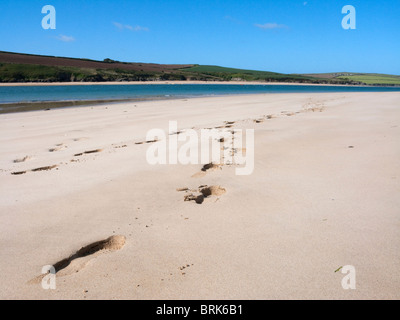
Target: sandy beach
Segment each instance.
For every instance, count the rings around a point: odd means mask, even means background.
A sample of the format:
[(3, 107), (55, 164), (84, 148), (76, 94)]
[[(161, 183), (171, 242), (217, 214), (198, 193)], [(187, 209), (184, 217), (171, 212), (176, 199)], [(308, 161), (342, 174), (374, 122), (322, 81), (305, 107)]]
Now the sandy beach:
[[(400, 92), (370, 93), (264, 94), (137, 102), (4, 114), (0, 115), (0, 299), (400, 299), (400, 107)], [(146, 139), (146, 133), (155, 127), (167, 131), (171, 120), (177, 121), (179, 130), (227, 127), (231, 129), (254, 129), (254, 173), (238, 177), (233, 164), (202, 171), (203, 164), (178, 164), (150, 165), (146, 159), (146, 152), (154, 143)], [(189, 192), (207, 185), (224, 191), (207, 196), (201, 204), (184, 199)], [(42, 266), (57, 265), (56, 289), (42, 289)], [(356, 289), (343, 290), (340, 266), (353, 265), (356, 272)]]

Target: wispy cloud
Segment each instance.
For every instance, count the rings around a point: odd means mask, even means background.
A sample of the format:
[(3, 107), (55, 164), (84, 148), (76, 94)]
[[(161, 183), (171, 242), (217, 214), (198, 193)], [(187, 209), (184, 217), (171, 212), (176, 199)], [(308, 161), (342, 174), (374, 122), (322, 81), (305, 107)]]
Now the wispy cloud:
[(63, 35), (60, 34), (60, 35), (56, 37), (56, 39), (64, 42), (71, 42), (75, 41), (75, 38), (73, 36), (69, 36)]
[(123, 30), (124, 29), (124, 25), (122, 25), (122, 24), (117, 22), (113, 22), (113, 23), (118, 29)]
[(229, 15), (224, 16), (224, 19), (227, 20), (228, 20), (236, 24), (242, 24), (242, 21), (239, 20)]
[(134, 27), (130, 25), (125, 25), (117, 22), (113, 22), (114, 26), (118, 28), (118, 29), (122, 31), (123, 30), (127, 30), (136, 32), (143, 31), (149, 31), (149, 28), (141, 26), (138, 25)]
[(133, 31), (149, 31), (149, 28), (140, 26), (135, 26), (133, 29)]
[(309, 3), (306, 1), (304, 2), (303, 3), (304, 7), (305, 6)]
[(255, 24), (255, 26), (261, 29), (267, 30), (278, 29), (286, 29), (289, 27), (283, 24), (271, 23), (266, 23), (264, 24)]

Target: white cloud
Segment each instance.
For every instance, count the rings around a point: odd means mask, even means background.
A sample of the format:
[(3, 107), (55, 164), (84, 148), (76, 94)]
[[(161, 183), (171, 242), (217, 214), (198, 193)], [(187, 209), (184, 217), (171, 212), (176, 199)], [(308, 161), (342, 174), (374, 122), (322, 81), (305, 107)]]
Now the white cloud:
[(116, 22), (113, 22), (114, 25), (120, 30), (128, 30), (137, 32), (142, 31), (149, 31), (149, 28), (141, 26), (136, 26), (134, 27), (130, 25), (124, 25), (120, 23)]
[(255, 24), (255, 26), (261, 29), (269, 30), (274, 29), (280, 29), (287, 28), (289, 27), (283, 24), (271, 23), (266, 23), (264, 24)]
[(55, 38), (57, 39), (64, 42), (70, 42), (75, 41), (75, 38), (71, 36), (61, 35), (60, 35), (57, 37)]
[(124, 28), (125, 27), (121, 24), (117, 22), (113, 22), (113, 23), (118, 29), (123, 30)]
[(228, 15), (223, 18), (226, 20), (228, 20), (236, 24), (241, 24), (243, 23), (239, 20), (229, 15)]
[(134, 31), (149, 31), (149, 28), (140, 26), (135, 26), (134, 29)]

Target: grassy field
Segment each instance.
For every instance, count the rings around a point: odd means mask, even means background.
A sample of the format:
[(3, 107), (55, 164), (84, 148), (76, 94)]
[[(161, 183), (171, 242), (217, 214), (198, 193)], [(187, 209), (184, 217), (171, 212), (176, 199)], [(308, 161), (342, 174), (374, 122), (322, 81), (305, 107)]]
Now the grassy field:
[(396, 86), (400, 85), (400, 76), (396, 75), (381, 74), (363, 73), (337, 72), (339, 73), (332, 73), (310, 74), (303, 74), (304, 76), (313, 77), (332, 80), (344, 80), (353, 81), (354, 83), (372, 85), (396, 85)]
[(377, 74), (357, 74), (353, 75), (349, 75), (337, 77), (341, 79), (347, 79), (345, 78), (355, 81), (360, 82), (371, 85), (376, 84), (380, 85), (385, 84), (400, 85), (400, 76), (391, 75)]
[(261, 71), (231, 68), (217, 66), (203, 65), (198, 65), (193, 67), (182, 69), (180, 70), (186, 73), (194, 73), (199, 74), (206, 75), (217, 78), (221, 78), (225, 80), (229, 80), (240, 79), (250, 81), (255, 81), (259, 80), (264, 81), (305, 81), (310, 81), (314, 80), (310, 77), (298, 75), (290, 75), (266, 71)]
[(193, 67), (181, 69), (182, 70), (190, 72), (207, 73), (231, 73), (236, 74), (267, 75), (281, 75), (278, 73), (263, 71), (248, 70), (244, 69), (230, 68), (218, 66), (204, 65), (198, 65)]

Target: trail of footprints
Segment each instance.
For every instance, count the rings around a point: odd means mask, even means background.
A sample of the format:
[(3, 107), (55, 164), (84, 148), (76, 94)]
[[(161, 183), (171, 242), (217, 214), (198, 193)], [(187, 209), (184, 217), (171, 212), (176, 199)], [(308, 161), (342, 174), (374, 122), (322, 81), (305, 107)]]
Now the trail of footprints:
[[(52, 165), (31, 169), (19, 171), (14, 171), (10, 173), (13, 175), (22, 175), (31, 172), (44, 171), (48, 171), (53, 169), (59, 167), (58, 163), (57, 165)], [(75, 157), (69, 161), (72, 162), (79, 162), (79, 159), (75, 159), (85, 155), (99, 153), (105, 150), (103, 149), (95, 149), (93, 150), (88, 150), (74, 154), (73, 157)], [(63, 143), (61, 143), (47, 150), (51, 153), (67, 149), (69, 147)], [(33, 159), (33, 156), (24, 156), (24, 157), (13, 160), (13, 163), (23, 163)], [(111, 145), (115, 149), (119, 149), (128, 147), (127, 143), (120, 145)], [(135, 142), (136, 145), (152, 143), (159, 141), (157, 140), (150, 140), (152, 141)], [(78, 141), (81, 139), (74, 139), (74, 141)]]
[[(213, 196), (217, 196), (217, 201), (220, 196), (226, 193), (226, 189), (218, 185), (216, 186), (211, 186), (203, 185), (195, 189), (191, 189), (187, 187), (175, 189), (179, 192), (184, 192), (184, 201), (192, 201), (198, 204), (202, 204), (206, 198)], [(313, 99), (309, 99), (302, 107), (301, 111), (294, 112), (282, 111), (280, 115), (292, 116), (299, 113), (306, 112), (322, 112), (325, 106), (323, 102), (313, 101)], [(204, 177), (208, 172), (222, 169), (223, 164), (217, 164), (210, 162), (212, 163), (206, 164), (202, 167), (201, 171), (191, 176), (194, 178)], [(257, 124), (278, 117), (277, 115), (269, 114), (258, 118), (250, 120)], [(225, 121), (223, 125), (214, 127), (214, 129), (230, 128), (239, 122), (250, 121), (248, 120), (240, 120), (238, 121)], [(222, 147), (221, 150), (230, 149), (232, 155), (240, 151), (245, 155), (246, 147), (239, 150), (233, 147), (233, 141), (229, 147)], [(226, 138), (222, 137), (217, 140), (223, 145)], [(231, 130), (232, 139), (234, 139), (235, 130)], [(213, 129), (212, 127), (207, 129)]]
[[(325, 107), (324, 101), (316, 101), (310, 98), (302, 105), (302, 110), (295, 112), (282, 111), (281, 115), (292, 116), (299, 113), (310, 112), (322, 112)], [(279, 115), (274, 115), (270, 114), (268, 115), (264, 115), (258, 118), (234, 121), (225, 121), (223, 125), (217, 126), (213, 128), (205, 128), (208, 129), (219, 129), (232, 128), (235, 123), (252, 121), (257, 124), (278, 117)], [(55, 165), (44, 166), (31, 169), (11, 172), (11, 174), (16, 176), (25, 174), (29, 172), (49, 171), (58, 168), (60, 164), (53, 164)], [(208, 170), (222, 169), (220, 165), (210, 164), (204, 166), (200, 172), (193, 175), (193, 177), (203, 177)], [(92, 150), (87, 150), (73, 155), (74, 158), (69, 161), (71, 162), (80, 162), (80, 160), (75, 158), (87, 155), (101, 152), (105, 149), (96, 149)], [(60, 143), (48, 149), (51, 153), (65, 150), (69, 147), (64, 143)], [(26, 156), (13, 160), (13, 163), (17, 164), (26, 162), (33, 159), (33, 156)], [(133, 143), (136, 145), (148, 144), (157, 142), (158, 140), (146, 140), (144, 141), (140, 141)], [(114, 145), (111, 146), (115, 149), (119, 149), (128, 147), (128, 144)], [(89, 139), (85, 137), (78, 138), (74, 138), (73, 141), (79, 141)], [(171, 133), (169, 135), (181, 134), (185, 130), (179, 130), (179, 131)], [(239, 152), (232, 147), (230, 152), (234, 153)], [(221, 137), (219, 142), (223, 143), (225, 138)], [(231, 134), (234, 135), (234, 129)], [(241, 152), (245, 152), (244, 148)]]
[[(206, 199), (216, 196), (216, 201), (218, 201), (219, 197), (226, 193), (226, 189), (218, 185), (209, 186), (207, 185), (202, 185), (195, 189), (191, 189), (187, 187), (175, 189), (179, 192), (184, 192), (184, 201), (192, 201), (198, 204), (202, 204)], [(200, 172), (194, 174), (191, 178), (197, 178), (204, 177), (208, 173), (212, 171), (222, 170), (222, 164), (216, 164), (211, 162), (211, 163), (206, 164), (201, 168)], [(223, 125), (215, 127), (214, 129), (231, 128), (237, 121), (225, 121)], [(221, 150), (224, 150), (225, 137), (221, 137), (217, 139), (221, 144)], [(233, 142), (231, 142), (231, 152), (236, 152), (233, 148)], [(235, 131), (231, 131), (232, 137), (233, 137)], [(212, 127), (207, 129), (213, 129)]]
[[(59, 277), (71, 275), (80, 271), (85, 268), (88, 263), (99, 255), (120, 250), (124, 247), (126, 241), (126, 237), (122, 235), (114, 235), (104, 240), (98, 241), (87, 245), (78, 250), (70, 256), (60, 260), (53, 264), (56, 273)], [(176, 191), (184, 193), (183, 201), (192, 201), (198, 204), (202, 204), (207, 198), (216, 197), (216, 201), (228, 191), (225, 188), (218, 185), (201, 185), (194, 189), (186, 188), (177, 188)], [(211, 171), (222, 170), (222, 164), (209, 163), (204, 165), (199, 173), (192, 175), (193, 178), (202, 177)], [(324, 106), (310, 101), (303, 107), (303, 112), (316, 111), (322, 112)], [(57, 168), (59, 165), (52, 165), (19, 172), (12, 172), (13, 175), (20, 175), (29, 172), (48, 171)], [(74, 157), (80, 157), (84, 155), (102, 152), (104, 149), (94, 149), (75, 154)], [(266, 115), (256, 119), (253, 119), (254, 123), (261, 123), (276, 117), (273, 115)], [(223, 128), (230, 128), (239, 121), (225, 121), (224, 125), (216, 127), (214, 129)], [(46, 275), (44, 274), (34, 278), (27, 283), (31, 284), (39, 284)], [(62, 143), (50, 149), (49, 152), (54, 152), (66, 149), (66, 145)], [(33, 158), (29, 156), (13, 160), (15, 163), (23, 163)], [(184, 269), (188, 268), (194, 264), (187, 264), (179, 267), (181, 274), (185, 275)], [(152, 143), (156, 142), (157, 140), (136, 142), (136, 145)], [(113, 149), (126, 148), (126, 144), (121, 145), (113, 145)], [(294, 114), (283, 111), (282, 114), (289, 116)], [(222, 144), (226, 141), (223, 137), (218, 140)], [(179, 131), (171, 134), (179, 134), (183, 131)], [(231, 153), (239, 150), (234, 150), (232, 145)], [(232, 135), (234, 135), (234, 131), (231, 131)], [(244, 148), (241, 152), (245, 152)], [(89, 292), (86, 289), (85, 293)], [(81, 139), (74, 139), (76, 141)]]

